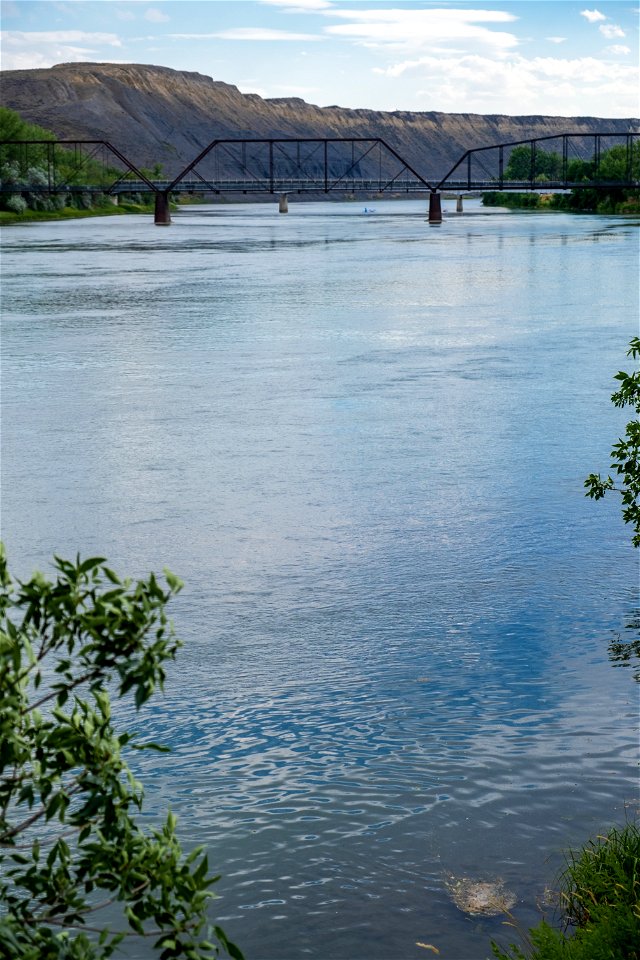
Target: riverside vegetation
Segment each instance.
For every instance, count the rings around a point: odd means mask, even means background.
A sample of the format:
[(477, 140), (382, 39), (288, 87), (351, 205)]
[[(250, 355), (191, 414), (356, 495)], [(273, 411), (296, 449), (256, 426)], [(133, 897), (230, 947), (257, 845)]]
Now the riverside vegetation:
[[(484, 206), (499, 206), (520, 209), (540, 209), (622, 214), (640, 214), (640, 189), (623, 188), (614, 185), (616, 181), (625, 180), (628, 161), (626, 145), (613, 146), (601, 155), (597, 169), (598, 180), (611, 181), (611, 186), (592, 188), (587, 186), (573, 189), (568, 193), (553, 193), (489, 191), (482, 194), (482, 201)], [(563, 159), (559, 153), (540, 150), (536, 151), (533, 172), (531, 150), (527, 145), (513, 148), (504, 171), (504, 180), (524, 181), (533, 180), (544, 186), (546, 182), (562, 179), (563, 174)], [(567, 165), (567, 180), (587, 184), (596, 179), (596, 159), (588, 161), (573, 159)], [(635, 145), (631, 164), (632, 178), (640, 183), (640, 149)]]
[[(0, 165), (0, 183), (10, 189), (0, 192), (0, 223), (59, 219), (147, 212), (153, 211), (153, 197), (147, 198), (138, 193), (122, 194), (117, 204), (104, 192), (88, 191), (70, 191), (63, 189), (28, 191), (26, 185), (47, 188), (48, 181), (47, 145), (30, 146), (28, 161), (17, 146), (5, 146)], [(57, 149), (56, 154), (56, 176), (60, 183), (72, 178), (75, 183), (94, 185), (103, 182), (106, 174), (110, 184), (123, 173), (116, 169), (106, 170), (94, 159), (85, 157), (80, 168), (72, 150)], [(57, 138), (51, 131), (25, 121), (14, 111), (0, 106), (0, 141), (23, 140), (41, 140), (54, 142)], [(157, 176), (161, 174), (160, 166), (144, 172), (147, 176)]]
[[(579, 853), (569, 853), (566, 867), (559, 879), (559, 906), (565, 917), (565, 930), (557, 930), (544, 919), (524, 937), (526, 947), (511, 944), (506, 950), (493, 943), (493, 953), (500, 960), (608, 960), (640, 960), (640, 831), (636, 824), (630, 823), (620, 829), (616, 828), (588, 842)], [(566, 936), (566, 929), (574, 927), (574, 935)]]

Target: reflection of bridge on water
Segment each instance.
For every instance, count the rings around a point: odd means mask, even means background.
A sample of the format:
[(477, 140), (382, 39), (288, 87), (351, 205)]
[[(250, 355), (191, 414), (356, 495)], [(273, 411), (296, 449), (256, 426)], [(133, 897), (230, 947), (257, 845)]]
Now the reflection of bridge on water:
[[(444, 175), (424, 176), (381, 138), (216, 138), (183, 169), (164, 179), (139, 168), (107, 140), (0, 141), (0, 172), (12, 164), (12, 174), (0, 182), (1, 193), (106, 193), (115, 199), (122, 194), (154, 194), (156, 224), (170, 224), (169, 202), (171, 194), (216, 195), (279, 194), (281, 212), (286, 212), (289, 194), (326, 194), (390, 196), (429, 195), (429, 221), (438, 222), (442, 219), (440, 198), (443, 190), (460, 194), (481, 191), (547, 191), (577, 189), (639, 188), (640, 133), (576, 132), (527, 139), (468, 149)], [(505, 177), (513, 150), (519, 149), (519, 179)], [(602, 162), (612, 147), (617, 147), (614, 164)], [(539, 173), (542, 161), (551, 158), (551, 168)]]

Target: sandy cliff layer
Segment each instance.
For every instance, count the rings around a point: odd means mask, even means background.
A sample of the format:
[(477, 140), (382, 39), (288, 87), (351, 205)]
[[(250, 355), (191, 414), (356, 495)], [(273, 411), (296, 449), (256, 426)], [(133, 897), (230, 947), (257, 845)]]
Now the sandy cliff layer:
[(196, 73), (132, 64), (72, 63), (45, 69), (7, 71), (1, 74), (2, 104), (19, 112), (24, 118), (54, 131), (61, 138), (108, 139), (136, 163), (147, 166), (160, 161), (167, 171), (180, 169), (215, 137), (326, 137), (381, 137), (427, 177), (443, 172), (468, 148), (529, 137), (577, 131), (586, 133), (606, 129), (617, 132), (638, 128), (638, 120), (605, 120), (589, 117), (510, 116), (421, 112), (382, 112), (333, 106), (321, 108), (297, 99), (268, 99), (240, 93), (236, 87)]

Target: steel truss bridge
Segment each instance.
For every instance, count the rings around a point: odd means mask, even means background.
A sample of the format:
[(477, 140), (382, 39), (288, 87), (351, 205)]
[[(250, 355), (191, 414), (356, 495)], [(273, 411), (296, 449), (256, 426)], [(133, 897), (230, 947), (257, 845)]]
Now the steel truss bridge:
[[(168, 177), (144, 171), (107, 140), (44, 140), (0, 141), (0, 194), (106, 194), (115, 199), (124, 194), (151, 194), (155, 196), (155, 223), (170, 223), (169, 198), (172, 194), (222, 195), (279, 194), (284, 213), (288, 194), (393, 195), (430, 195), (430, 219), (439, 220), (441, 191), (459, 193), (483, 191), (546, 191), (640, 187), (640, 132), (617, 133), (604, 131), (595, 133), (574, 132), (502, 143), (467, 150), (446, 173), (421, 173), (381, 138), (227, 138), (214, 140), (186, 166)], [(513, 150), (518, 150), (518, 179), (506, 178)], [(615, 148), (615, 164), (604, 159)]]

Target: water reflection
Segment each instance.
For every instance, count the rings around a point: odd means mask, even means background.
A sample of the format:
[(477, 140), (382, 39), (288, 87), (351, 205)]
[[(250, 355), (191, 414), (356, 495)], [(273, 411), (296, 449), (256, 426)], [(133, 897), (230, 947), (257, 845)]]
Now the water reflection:
[(630, 667), (633, 671), (633, 678), (640, 683), (640, 609), (636, 609), (628, 615), (624, 624), (624, 629), (615, 633), (614, 637), (609, 641), (609, 657), (616, 666)]
[(561, 861), (561, 850), (621, 818), (636, 794), (636, 700), (630, 671), (610, 669), (606, 638), (623, 635), (637, 567), (615, 504), (585, 501), (582, 478), (605, 463), (621, 419), (608, 400), (636, 312), (635, 237), (623, 219), (483, 212), (477, 207), (429, 232), (421, 204), (381, 202), (372, 218), (345, 204), (292, 205), (286, 218), (266, 206), (186, 209), (168, 231), (155, 231), (147, 217), (24, 226), (5, 231), (3, 366), (3, 531), (13, 563), (24, 573), (56, 553), (107, 554), (113, 565), (132, 574), (168, 565), (187, 581), (173, 613), (186, 644), (161, 703), (134, 720), (150, 737), (172, 743), (172, 756), (135, 758), (148, 785), (149, 819), (170, 802), (191, 842), (206, 842), (223, 876), (217, 914), (254, 960), (287, 960), (306, 956), (339, 960), (410, 958), (417, 939), (436, 944), (449, 958), (481, 957), (501, 920), (469, 921), (452, 904), (446, 886), (450, 876), (500, 875), (518, 893), (520, 922), (535, 921), (535, 899)]

